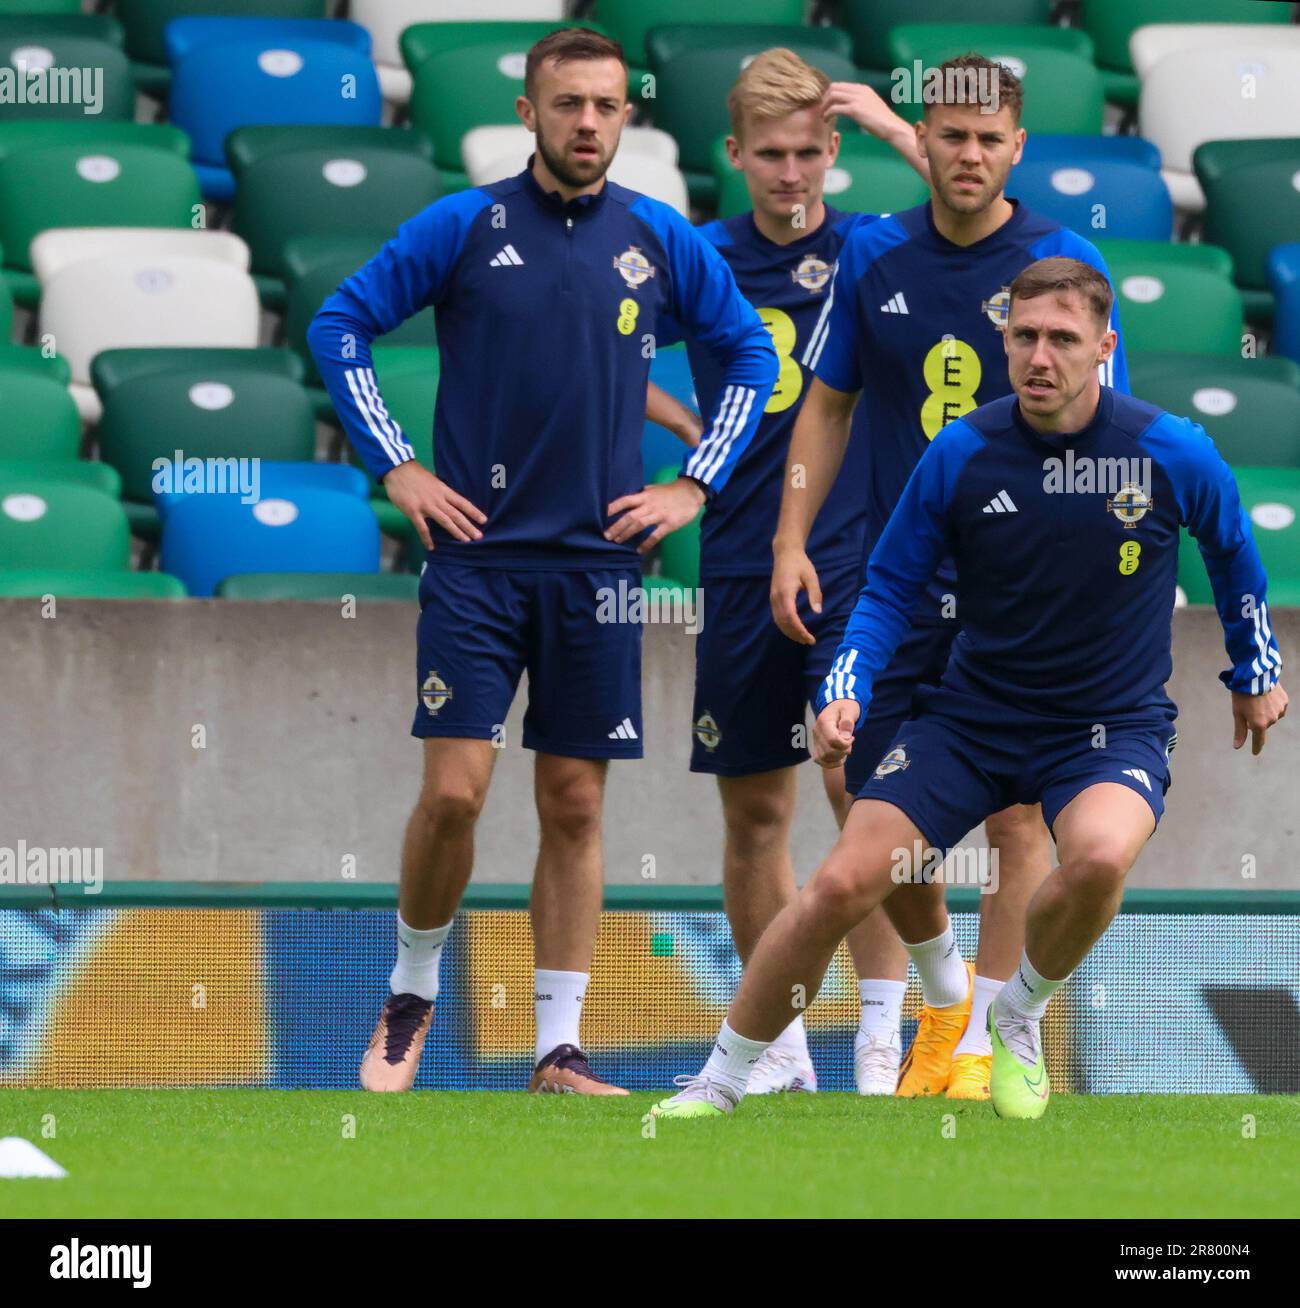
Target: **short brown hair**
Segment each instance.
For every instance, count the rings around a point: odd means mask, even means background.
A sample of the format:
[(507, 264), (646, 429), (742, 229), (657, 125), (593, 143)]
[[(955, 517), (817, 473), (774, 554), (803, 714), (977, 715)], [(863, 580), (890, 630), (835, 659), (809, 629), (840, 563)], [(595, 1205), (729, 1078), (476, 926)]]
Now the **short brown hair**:
[(627, 64), (621, 43), (587, 28), (572, 27), (559, 29), (548, 34), (535, 43), (527, 53), (525, 73), (525, 96), (532, 100), (535, 92), (537, 71), (545, 61), (551, 60), (558, 64), (572, 60), (596, 60), (615, 59), (622, 64), (626, 74)]
[(773, 120), (820, 104), (830, 84), (830, 78), (790, 49), (779, 47), (760, 52), (742, 71), (727, 99), (733, 134), (737, 139), (741, 138), (746, 117)]
[(1055, 256), (1041, 259), (1029, 265), (1014, 279), (1009, 288), (1009, 308), (1018, 299), (1032, 299), (1044, 294), (1078, 292), (1088, 304), (1097, 321), (1108, 325), (1114, 300), (1114, 293), (1110, 283), (1102, 272), (1086, 262), (1063, 256)]
[[(982, 104), (988, 102), (980, 96), (979, 85), (981, 80), (992, 84), (997, 109), (1008, 108), (1016, 128), (1020, 125), (1024, 102), (1023, 86), (1011, 69), (980, 54), (972, 52), (945, 61), (937, 67), (940, 92), (937, 97), (922, 96), (923, 114), (934, 105), (955, 104)], [(933, 72), (927, 68), (927, 83)]]

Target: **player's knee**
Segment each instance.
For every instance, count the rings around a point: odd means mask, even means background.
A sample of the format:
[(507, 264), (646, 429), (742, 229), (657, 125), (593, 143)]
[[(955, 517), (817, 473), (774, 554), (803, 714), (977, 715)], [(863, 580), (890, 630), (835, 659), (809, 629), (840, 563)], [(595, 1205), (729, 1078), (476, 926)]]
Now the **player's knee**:
[(602, 788), (598, 783), (587, 779), (576, 778), (539, 789), (537, 799), (539, 821), (545, 836), (572, 841), (596, 838), (600, 831), (603, 796)]
[(486, 797), (486, 788), (476, 786), (471, 779), (461, 776), (426, 778), (417, 805), (420, 814), (428, 823), (442, 828), (453, 827), (472, 827), (477, 820)]
[(1071, 878), (1082, 892), (1091, 900), (1100, 902), (1108, 900), (1121, 893), (1131, 861), (1128, 851), (1102, 842), (1090, 848), (1072, 861), (1070, 868)]
[(804, 892), (809, 910), (822, 920), (845, 932), (867, 915), (871, 906), (868, 902), (867, 888), (858, 872), (846, 862), (837, 860), (832, 856), (817, 872)]
[(762, 844), (785, 840), (793, 815), (791, 798), (781, 790), (748, 788), (724, 791), (723, 812), (729, 840), (746, 844)]

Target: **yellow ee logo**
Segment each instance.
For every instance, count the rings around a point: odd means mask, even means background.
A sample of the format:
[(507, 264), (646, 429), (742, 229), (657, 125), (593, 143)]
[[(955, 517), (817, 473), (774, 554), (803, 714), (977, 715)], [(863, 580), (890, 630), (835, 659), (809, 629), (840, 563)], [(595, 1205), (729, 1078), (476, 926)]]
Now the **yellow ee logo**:
[(639, 303), (631, 298), (624, 298), (619, 305), (619, 316), (616, 323), (617, 329), (622, 335), (630, 335), (634, 331), (639, 313)]
[(1120, 562), (1118, 566), (1121, 574), (1126, 576), (1131, 575), (1138, 569), (1140, 562), (1141, 545), (1136, 541), (1127, 541), (1119, 547)]
[(977, 407), (976, 394), (982, 379), (982, 368), (977, 351), (968, 342), (947, 338), (936, 343), (928, 352), (923, 363), (923, 378), (930, 393), (921, 409), (921, 425), (928, 440), (932, 440), (945, 425)]
[(789, 314), (779, 309), (769, 308), (758, 308), (757, 313), (770, 334), (779, 360), (779, 374), (771, 396), (765, 407), (765, 413), (774, 413), (783, 411), (795, 404), (801, 394), (804, 384), (802, 369), (796, 359), (792, 358), (796, 343), (796, 328)]

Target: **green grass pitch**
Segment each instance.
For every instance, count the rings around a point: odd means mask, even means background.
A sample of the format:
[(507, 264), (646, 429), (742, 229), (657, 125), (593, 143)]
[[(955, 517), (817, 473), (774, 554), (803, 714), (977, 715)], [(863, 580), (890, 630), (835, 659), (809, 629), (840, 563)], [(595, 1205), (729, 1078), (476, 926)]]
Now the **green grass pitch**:
[(846, 1094), (752, 1098), (728, 1121), (657, 1123), (653, 1136), (643, 1119), (656, 1095), (600, 1099), (484, 1092), (369, 1095), (358, 1092), (225, 1090), (121, 1091), (0, 1090), (0, 1136), (27, 1137), (69, 1171), (67, 1180), (0, 1180), (0, 1213), (33, 1217), (762, 1216), (1270, 1217), (1300, 1212), (1300, 1096), (1058, 1096), (1040, 1123), (1002, 1123), (987, 1105), (865, 1099)]

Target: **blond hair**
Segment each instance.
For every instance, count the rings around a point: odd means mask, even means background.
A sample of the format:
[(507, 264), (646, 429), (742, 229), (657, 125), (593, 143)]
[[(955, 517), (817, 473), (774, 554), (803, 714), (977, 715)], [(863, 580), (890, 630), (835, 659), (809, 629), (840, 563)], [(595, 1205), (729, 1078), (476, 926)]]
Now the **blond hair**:
[(734, 136), (741, 139), (746, 118), (773, 120), (819, 105), (831, 83), (825, 73), (809, 64), (795, 52), (787, 48), (773, 48), (760, 53), (744, 68), (728, 96), (727, 102)]

